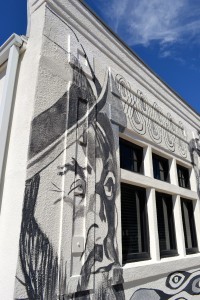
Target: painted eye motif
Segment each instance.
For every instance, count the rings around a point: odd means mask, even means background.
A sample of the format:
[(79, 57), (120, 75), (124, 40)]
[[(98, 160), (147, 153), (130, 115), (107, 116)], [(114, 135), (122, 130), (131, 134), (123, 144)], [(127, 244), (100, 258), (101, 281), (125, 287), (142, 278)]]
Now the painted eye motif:
[(177, 272), (172, 274), (167, 278), (167, 286), (173, 289), (178, 289), (183, 283), (186, 279), (186, 277), (183, 273)]
[(172, 280), (174, 284), (175, 282), (175, 284), (179, 283), (180, 279), (181, 281), (181, 276), (177, 275), (175, 276), (174, 276)]
[(198, 279), (196, 283), (196, 287), (200, 288), (200, 279)]
[(192, 290), (195, 294), (199, 294), (200, 292), (200, 278), (198, 277), (193, 281), (192, 286)]
[(108, 199), (111, 200), (113, 196), (114, 192), (115, 184), (115, 178), (113, 173), (109, 171), (104, 181), (104, 191)]

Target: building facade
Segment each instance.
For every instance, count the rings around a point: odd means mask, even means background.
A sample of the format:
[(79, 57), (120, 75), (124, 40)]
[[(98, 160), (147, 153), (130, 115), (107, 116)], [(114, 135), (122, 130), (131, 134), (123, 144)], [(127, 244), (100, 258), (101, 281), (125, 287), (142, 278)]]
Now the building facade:
[(10, 131), (7, 137), (7, 153), (4, 163), (2, 185), (2, 201), (0, 223), (0, 252), (1, 256), (0, 277), (0, 299), (60, 300), (69, 299), (156, 299), (199, 299), (200, 290), (200, 116), (159, 78), (80, 1), (68, 0), (29, 0), (29, 16), (30, 32), (25, 51), (21, 60), (14, 95), (14, 106)]

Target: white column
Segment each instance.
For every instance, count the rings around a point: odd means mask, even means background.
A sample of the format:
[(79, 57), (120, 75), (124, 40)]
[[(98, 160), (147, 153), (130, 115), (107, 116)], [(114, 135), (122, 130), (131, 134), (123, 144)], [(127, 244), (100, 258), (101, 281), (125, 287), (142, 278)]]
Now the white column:
[(7, 137), (7, 135), (9, 127), (10, 115), (12, 104), (14, 86), (18, 63), (19, 53), (19, 48), (15, 45), (13, 45), (10, 49), (7, 68), (2, 97), (0, 104), (0, 182), (1, 180), (2, 175), (4, 160), (5, 152)]
[(194, 204), (194, 214), (195, 224), (197, 239), (198, 246), (198, 250), (200, 250), (200, 200), (198, 199), (197, 199)]
[(177, 170), (177, 166), (176, 159), (174, 158), (169, 160), (170, 176), (170, 183), (176, 185), (178, 185), (178, 179)]
[(119, 126), (114, 124), (112, 124), (112, 127), (114, 135), (116, 151), (116, 157), (117, 165), (116, 164), (117, 171), (118, 175), (119, 173), (118, 180), (119, 180), (117, 184), (118, 184), (118, 192), (116, 196), (115, 203), (115, 209), (116, 235), (116, 240), (118, 251), (118, 256), (120, 264), (122, 265), (122, 259), (123, 261), (122, 254), (122, 232), (121, 213), (121, 183), (120, 179), (121, 179), (120, 159), (119, 140)]
[(151, 146), (146, 146), (148, 147), (144, 148), (144, 161), (143, 159), (144, 167), (144, 175), (149, 177), (153, 177), (153, 171), (152, 154), (152, 150)]
[(197, 192), (197, 180), (195, 172), (193, 166), (190, 170), (190, 184), (191, 190)]
[(181, 203), (180, 196), (178, 195), (173, 195), (174, 211), (174, 217), (176, 236), (177, 250), (180, 256), (184, 257), (186, 255), (185, 244), (185, 240), (184, 236), (183, 225), (181, 209)]
[(157, 217), (156, 204), (155, 193), (155, 189), (151, 188), (147, 189), (147, 208), (148, 214), (149, 230), (150, 250), (150, 255), (152, 259), (152, 260), (156, 261), (160, 260), (159, 240), (158, 232)]

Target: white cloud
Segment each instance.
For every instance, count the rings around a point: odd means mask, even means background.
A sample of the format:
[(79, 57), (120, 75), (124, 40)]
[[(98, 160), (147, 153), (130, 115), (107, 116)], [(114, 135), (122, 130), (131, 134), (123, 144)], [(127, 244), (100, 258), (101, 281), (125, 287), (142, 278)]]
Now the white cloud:
[(118, 27), (121, 21), (122, 23), (124, 19), (124, 17), (126, 14), (126, 10), (129, 5), (129, 0), (124, 0), (119, 2), (118, 0), (113, 0), (111, 4), (110, 11), (111, 9), (111, 17), (116, 20), (113, 21), (115, 21), (114, 28), (117, 32), (118, 31)]
[(164, 50), (161, 54), (160, 57), (164, 58), (169, 57), (172, 55), (172, 52), (168, 50)]
[(168, 45), (176, 43), (180, 43), (197, 40), (200, 35), (200, 12), (199, 1), (195, 0), (112, 0), (108, 1), (104, 0), (98, 0), (99, 4), (101, 4), (101, 8), (110, 26), (131, 46), (139, 44), (146, 46), (155, 41), (163, 45)]

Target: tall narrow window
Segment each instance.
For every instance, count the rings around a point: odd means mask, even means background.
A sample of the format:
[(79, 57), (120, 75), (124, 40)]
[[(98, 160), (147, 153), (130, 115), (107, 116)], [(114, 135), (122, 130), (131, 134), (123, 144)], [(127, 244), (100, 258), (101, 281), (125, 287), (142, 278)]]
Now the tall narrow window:
[(156, 192), (156, 204), (157, 210), (158, 232), (159, 236), (160, 256), (163, 257), (172, 256), (177, 254), (176, 239), (175, 234), (174, 223), (173, 210), (173, 206), (172, 197), (169, 195), (161, 193)]
[(196, 233), (195, 222), (194, 217), (194, 213), (193, 202), (190, 200), (185, 199), (181, 199), (182, 214), (184, 231), (185, 243), (186, 250), (186, 254), (191, 254), (197, 252), (198, 252), (197, 240)]
[(169, 182), (169, 169), (168, 160), (155, 154), (152, 154), (153, 161), (153, 165), (154, 177), (155, 179), (159, 179), (160, 180)]
[(182, 166), (178, 165), (177, 166), (177, 170), (178, 178), (179, 186), (181, 187), (190, 189), (189, 174), (189, 170), (186, 168)]
[(122, 183), (121, 186), (121, 207), (122, 229), (122, 243), (123, 263), (139, 260), (149, 259), (149, 249), (148, 234), (147, 223), (146, 200), (146, 193), (145, 189), (141, 188), (135, 186)]
[(129, 142), (122, 139), (120, 139), (120, 167), (127, 170), (139, 173), (142, 173), (142, 169), (143, 153), (143, 148)]

